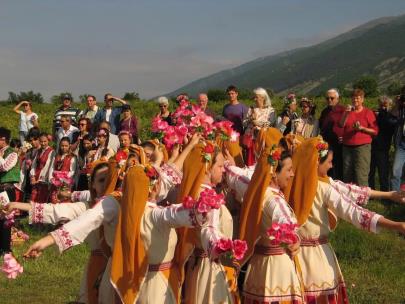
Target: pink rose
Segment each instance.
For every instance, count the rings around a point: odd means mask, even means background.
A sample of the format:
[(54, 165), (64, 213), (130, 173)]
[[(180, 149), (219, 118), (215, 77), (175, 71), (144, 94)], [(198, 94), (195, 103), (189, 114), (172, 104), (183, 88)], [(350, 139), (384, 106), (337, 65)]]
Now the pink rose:
[(239, 260), (243, 259), (244, 256), (248, 248), (246, 241), (242, 241), (242, 240), (237, 239), (233, 241), (233, 255), (235, 259)]
[(207, 213), (211, 210), (211, 206), (204, 200), (199, 200), (197, 203), (197, 210), (198, 212), (203, 214)]
[(183, 200), (182, 204), (184, 207), (184, 208), (188, 209), (192, 209), (194, 206), (196, 202), (191, 196), (186, 196)]
[(233, 243), (231, 239), (225, 238), (221, 238), (216, 242), (214, 246), (215, 250), (218, 254), (221, 254), (232, 250), (233, 248)]
[(237, 142), (239, 138), (240, 134), (238, 132), (234, 131), (231, 132), (230, 141), (233, 142)]
[(5, 254), (4, 257), (4, 262), (2, 266), (1, 271), (6, 275), (8, 279), (15, 279), (19, 274), (23, 273), (23, 268), (17, 261), (13, 256), (12, 254)]
[(287, 246), (295, 243), (298, 241), (298, 237), (296, 233), (297, 225), (292, 223), (284, 223), (280, 224), (276, 223), (273, 223), (271, 227), (267, 230), (267, 234), (269, 237), (273, 245)]
[(156, 132), (165, 131), (169, 126), (169, 124), (160, 117), (155, 117), (152, 121), (152, 132)]

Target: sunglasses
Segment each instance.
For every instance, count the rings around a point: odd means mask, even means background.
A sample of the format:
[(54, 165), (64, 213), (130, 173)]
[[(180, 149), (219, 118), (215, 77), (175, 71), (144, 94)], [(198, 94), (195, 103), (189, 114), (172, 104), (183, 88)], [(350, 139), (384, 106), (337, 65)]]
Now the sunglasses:
[(163, 108), (167, 108), (167, 105), (161, 105), (158, 107)]
[(80, 123), (79, 125), (82, 126), (86, 126), (88, 124), (84, 123)]
[(334, 97), (326, 97), (326, 100), (334, 100), (336, 98)]

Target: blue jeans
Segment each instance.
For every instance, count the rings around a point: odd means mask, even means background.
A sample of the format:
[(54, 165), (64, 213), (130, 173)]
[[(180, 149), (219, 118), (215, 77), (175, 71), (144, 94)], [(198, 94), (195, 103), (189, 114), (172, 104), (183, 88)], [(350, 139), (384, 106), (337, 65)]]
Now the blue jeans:
[(397, 145), (396, 148), (393, 166), (393, 169), (391, 181), (391, 190), (397, 191), (400, 189), (402, 173), (403, 173), (403, 166), (405, 162), (405, 140), (401, 139)]

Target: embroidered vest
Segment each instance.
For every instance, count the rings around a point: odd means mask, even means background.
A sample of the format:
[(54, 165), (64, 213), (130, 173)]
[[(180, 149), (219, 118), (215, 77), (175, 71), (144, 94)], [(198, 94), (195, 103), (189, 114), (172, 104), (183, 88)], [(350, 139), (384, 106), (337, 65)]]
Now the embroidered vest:
[[(8, 171), (0, 173), (0, 184), (9, 183), (15, 183), (19, 182), (20, 176), (20, 162), (19, 158), (17, 158), (17, 162), (15, 166)], [(8, 147), (5, 152), (3, 156), (5, 160), (10, 154), (14, 152), (14, 150), (10, 147)]]
[(51, 147), (47, 147), (44, 152), (41, 148), (37, 154), (36, 159), (35, 157), (37, 164), (36, 163), (35, 178), (38, 179), (39, 179), (39, 177), (43, 168), (45, 167), (47, 161), (50, 156), (50, 155), (53, 150)]

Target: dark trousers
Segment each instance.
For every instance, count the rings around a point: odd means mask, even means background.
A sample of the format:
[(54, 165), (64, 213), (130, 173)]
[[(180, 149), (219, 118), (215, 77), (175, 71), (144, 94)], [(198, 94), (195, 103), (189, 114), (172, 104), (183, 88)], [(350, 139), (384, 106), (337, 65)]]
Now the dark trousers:
[(332, 162), (334, 167), (330, 169), (328, 173), (329, 176), (336, 180), (343, 180), (343, 163), (342, 150), (342, 146), (343, 145), (339, 144), (338, 145), (330, 146), (333, 151), (333, 158)]
[(371, 154), (371, 159), (369, 177), (369, 186), (373, 189), (375, 189), (375, 173), (378, 172), (380, 187), (380, 191), (389, 191), (389, 170), (390, 166), (389, 161), (389, 150), (384, 150), (372, 149)]
[[(0, 220), (0, 255), (11, 251), (11, 227), (6, 227), (4, 226), (5, 220)], [(9, 198), (10, 202), (15, 201), (15, 189), (13, 185), (14, 184), (1, 184), (0, 187), (0, 192), (6, 191)]]

